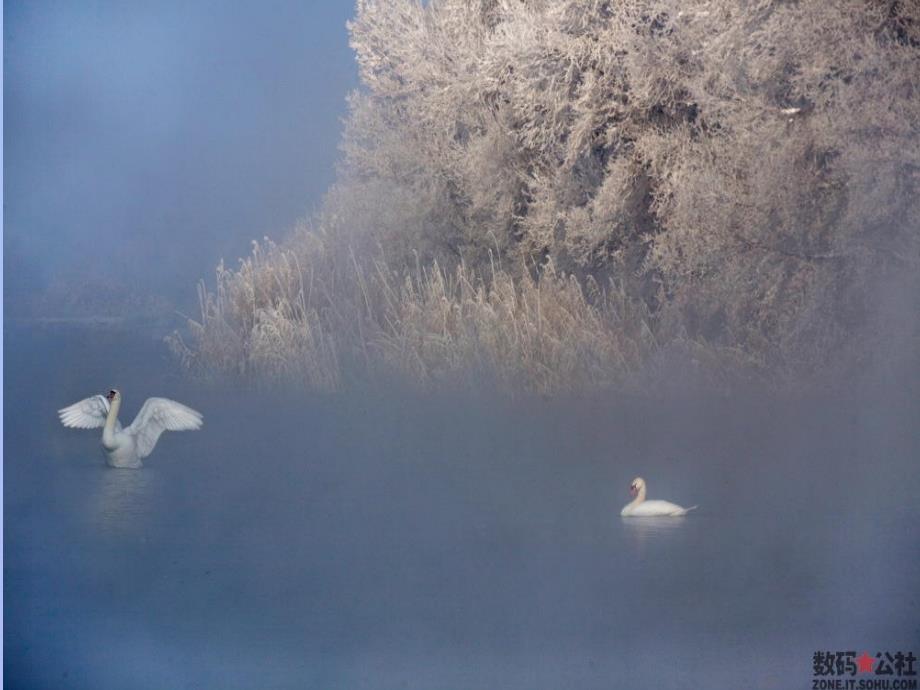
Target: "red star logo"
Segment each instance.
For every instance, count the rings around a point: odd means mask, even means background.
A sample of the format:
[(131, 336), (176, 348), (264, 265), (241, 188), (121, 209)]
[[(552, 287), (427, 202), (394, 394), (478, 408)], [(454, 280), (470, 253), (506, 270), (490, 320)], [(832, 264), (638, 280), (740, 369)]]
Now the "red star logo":
[(874, 660), (873, 658), (869, 656), (867, 652), (864, 652), (861, 656), (857, 658), (858, 669), (860, 673), (867, 673), (872, 672), (873, 668)]

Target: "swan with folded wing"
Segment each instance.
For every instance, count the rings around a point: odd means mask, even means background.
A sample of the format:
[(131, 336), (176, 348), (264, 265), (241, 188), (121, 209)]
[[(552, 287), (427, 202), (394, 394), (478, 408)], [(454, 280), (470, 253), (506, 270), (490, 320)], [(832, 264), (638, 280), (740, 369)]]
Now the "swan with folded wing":
[(621, 517), (681, 517), (697, 507), (684, 508), (671, 502), (660, 500), (646, 500), (646, 482), (640, 477), (636, 477), (630, 485), (630, 494), (635, 498), (621, 510)]
[(103, 427), (102, 442), (110, 466), (121, 468), (138, 468), (142, 466), (141, 460), (150, 455), (163, 431), (198, 430), (202, 425), (203, 419), (200, 413), (182, 404), (166, 398), (152, 397), (147, 399), (132, 424), (123, 429), (118, 419), (122, 398), (120, 391), (112, 389), (105, 395), (94, 395), (62, 409), (57, 413), (65, 427), (88, 429)]

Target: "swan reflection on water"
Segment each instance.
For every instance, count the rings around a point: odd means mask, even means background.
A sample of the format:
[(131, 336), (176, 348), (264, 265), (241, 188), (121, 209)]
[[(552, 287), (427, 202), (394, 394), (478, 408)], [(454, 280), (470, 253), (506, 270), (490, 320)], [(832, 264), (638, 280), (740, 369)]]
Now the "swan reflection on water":
[(621, 517), (621, 522), (627, 530), (634, 534), (641, 535), (648, 535), (674, 533), (685, 527), (688, 521), (686, 517), (652, 517), (644, 518), (640, 520)]
[(95, 486), (90, 493), (89, 517), (99, 531), (115, 536), (124, 536), (143, 531), (152, 513), (153, 495), (160, 479), (159, 474), (152, 470), (134, 471), (106, 468), (102, 467), (94, 478)]
[(663, 542), (677, 538), (683, 534), (690, 521), (685, 517), (652, 517), (636, 519), (621, 516), (620, 521), (625, 531), (641, 553), (646, 545)]

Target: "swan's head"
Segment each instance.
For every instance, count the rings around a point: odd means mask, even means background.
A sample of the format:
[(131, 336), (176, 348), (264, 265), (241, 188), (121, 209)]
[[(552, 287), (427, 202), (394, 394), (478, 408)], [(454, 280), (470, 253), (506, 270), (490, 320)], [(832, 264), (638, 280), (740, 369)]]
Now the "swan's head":
[(632, 496), (636, 496), (644, 492), (645, 486), (645, 481), (640, 477), (636, 477), (631, 483), (629, 490)]
[(110, 403), (116, 401), (116, 400), (121, 401), (121, 393), (116, 389), (112, 389), (108, 391), (105, 397)]

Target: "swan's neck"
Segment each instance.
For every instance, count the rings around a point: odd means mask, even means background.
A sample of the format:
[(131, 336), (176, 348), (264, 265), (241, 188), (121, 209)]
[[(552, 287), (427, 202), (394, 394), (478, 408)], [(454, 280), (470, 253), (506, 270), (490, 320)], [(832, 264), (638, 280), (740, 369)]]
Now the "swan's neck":
[(637, 506), (646, 500), (646, 490), (645, 486), (641, 486), (636, 496), (628, 506)]
[(114, 445), (114, 435), (121, 401), (117, 398), (111, 402), (105, 424), (103, 430), (103, 443), (108, 446)]

